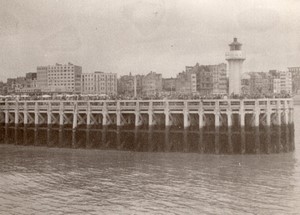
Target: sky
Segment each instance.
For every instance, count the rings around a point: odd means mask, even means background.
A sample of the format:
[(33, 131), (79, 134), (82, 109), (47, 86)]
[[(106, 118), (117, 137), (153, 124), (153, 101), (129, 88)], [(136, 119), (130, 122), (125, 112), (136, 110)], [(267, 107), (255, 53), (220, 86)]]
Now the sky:
[(36, 72), (37, 66), (71, 62), (82, 67), (84, 73), (98, 71), (118, 73), (118, 76), (128, 74), (146, 74), (151, 71), (160, 73), (165, 77), (176, 77), (176, 74), (184, 70), (186, 66), (191, 66), (197, 63), (205, 65), (225, 62), (225, 52), (229, 50), (228, 44), (236, 37), (243, 44), (242, 48), (246, 55), (246, 59), (244, 63), (244, 72), (255, 71), (267, 71), (271, 69), (285, 70), (289, 67), (300, 66), (300, 1), (294, 0), (112, 0), (0, 0), (0, 80), (4, 81), (9, 77), (23, 76), (28, 72)]

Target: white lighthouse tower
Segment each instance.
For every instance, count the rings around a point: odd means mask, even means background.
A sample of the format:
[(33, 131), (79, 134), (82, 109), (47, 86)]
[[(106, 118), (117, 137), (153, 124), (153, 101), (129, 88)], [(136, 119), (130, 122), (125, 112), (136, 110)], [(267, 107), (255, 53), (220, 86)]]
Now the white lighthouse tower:
[(234, 94), (241, 94), (241, 82), (242, 70), (243, 62), (245, 59), (245, 57), (241, 49), (242, 44), (237, 41), (237, 38), (234, 38), (233, 42), (230, 45), (229, 43), (230, 51), (226, 53), (226, 60), (228, 61), (229, 67), (229, 95)]

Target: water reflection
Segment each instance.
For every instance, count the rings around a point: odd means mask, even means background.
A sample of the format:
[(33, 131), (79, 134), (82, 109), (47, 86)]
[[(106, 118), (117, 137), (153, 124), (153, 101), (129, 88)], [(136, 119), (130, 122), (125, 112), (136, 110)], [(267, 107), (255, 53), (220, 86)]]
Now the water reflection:
[(190, 152), (220, 154), (243, 154), (276, 153), (294, 151), (294, 125), (287, 126), (274, 126), (270, 127), (241, 129), (225, 128), (218, 128), (213, 130), (203, 129), (198, 130), (194, 129), (176, 129), (171, 127), (163, 128), (152, 127), (144, 128), (137, 127), (133, 128), (112, 128), (108, 127), (98, 128), (81, 128), (76, 130), (60, 127), (56, 128), (50, 127), (4, 126), (0, 127), (0, 142), (6, 144), (29, 145), (54, 147), (69, 148), (89, 148), (136, 151), (163, 152)]

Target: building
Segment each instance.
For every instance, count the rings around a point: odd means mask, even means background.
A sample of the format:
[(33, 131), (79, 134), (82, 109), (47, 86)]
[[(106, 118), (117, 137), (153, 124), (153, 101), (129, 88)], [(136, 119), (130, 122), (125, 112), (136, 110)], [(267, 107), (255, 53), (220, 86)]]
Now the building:
[(279, 78), (274, 78), (273, 81), (272, 88), (273, 86), (272, 92), (276, 94), (280, 94), (281, 92), (281, 83)]
[(26, 73), (25, 77), (26, 81), (26, 86), (24, 87), (31, 88), (37, 88), (37, 73)]
[(163, 78), (162, 81), (162, 85), (163, 91), (168, 92), (175, 92), (176, 90), (176, 78)]
[(229, 94), (241, 94), (241, 79), (243, 67), (243, 62), (245, 59), (245, 57), (241, 49), (242, 45), (242, 44), (237, 41), (237, 38), (234, 38), (234, 40), (230, 45), (229, 43), (230, 51), (226, 53), (226, 60), (228, 61), (229, 67)]
[(250, 75), (249, 76), (249, 90), (247, 93), (247, 94), (254, 95), (268, 95), (272, 93), (273, 85), (272, 79), (269, 73), (263, 72), (250, 72), (246, 74)]
[(4, 91), (5, 85), (1, 80), (0, 83), (0, 95), (4, 95), (6, 93)]
[(142, 75), (133, 75), (130, 73), (129, 75), (125, 75), (120, 77), (118, 81), (118, 95), (120, 95), (130, 97), (140, 96), (142, 93), (142, 81), (144, 76)]
[(156, 95), (162, 91), (162, 75), (151, 71), (151, 72), (144, 76), (142, 80), (142, 86), (143, 86), (142, 90), (142, 94), (148, 96), (154, 96)]
[(295, 94), (300, 94), (300, 67), (289, 67), (288, 70), (291, 73), (292, 77), (292, 92)]
[(201, 67), (198, 62), (194, 67), (186, 67), (186, 71), (196, 75), (196, 92), (200, 93), (202, 95), (207, 95), (212, 94), (213, 90), (213, 74), (210, 67), (205, 65), (201, 65)]
[(285, 93), (290, 94), (292, 93), (292, 76), (291, 72), (287, 71), (281, 71), (279, 72), (280, 78), (280, 85), (281, 93)]
[(22, 89), (24, 89), (26, 86), (26, 78), (24, 77), (17, 77), (16, 80), (15, 89), (15, 93), (20, 93)]
[(229, 93), (228, 92), (227, 85), (227, 65), (224, 63), (220, 63), (222, 64), (214, 65), (210, 65), (208, 66), (211, 72), (212, 72), (212, 76), (213, 86), (212, 93), (216, 95), (225, 94)]
[(196, 75), (193, 71), (193, 67), (186, 67), (186, 71), (180, 72), (182, 73), (177, 74), (176, 81), (176, 92), (183, 94), (192, 94), (197, 92), (197, 82)]
[(271, 79), (271, 92), (277, 94), (281, 93), (280, 77), (280, 73), (276, 70), (270, 70), (269, 73), (269, 75)]
[(48, 72), (48, 67), (46, 66), (38, 66), (37, 69), (37, 77), (36, 84), (38, 89), (42, 89), (40, 90), (43, 91), (43, 92), (48, 90), (48, 80), (47, 76)]
[(117, 74), (115, 73), (110, 73), (98, 72), (99, 71), (92, 73), (85, 73), (81, 74), (81, 93), (86, 94), (99, 94), (112, 95), (116, 95), (117, 93)]
[(16, 83), (16, 78), (8, 78), (7, 81), (7, 93), (9, 94), (13, 94), (15, 93)]
[(37, 86), (39, 89), (40, 87), (43, 92), (47, 91), (48, 92), (55, 92), (76, 93), (80, 93), (81, 89), (81, 79), (82, 67), (80, 66), (75, 65), (71, 63), (65, 64), (60, 64), (56, 63), (55, 65), (41, 66), (37, 67)]
[(249, 73), (243, 73), (241, 77), (241, 94), (244, 95), (249, 95), (250, 93), (249, 83), (250, 81), (250, 75), (247, 74)]

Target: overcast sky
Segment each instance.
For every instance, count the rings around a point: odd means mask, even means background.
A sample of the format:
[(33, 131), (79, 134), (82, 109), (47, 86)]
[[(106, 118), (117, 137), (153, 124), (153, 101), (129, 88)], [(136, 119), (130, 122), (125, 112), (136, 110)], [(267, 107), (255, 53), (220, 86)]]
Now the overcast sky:
[(300, 1), (293, 0), (129, 0), (18, 0), (0, 0), (0, 80), (4, 80), (8, 77), (24, 76), (26, 72), (35, 72), (37, 66), (71, 62), (82, 67), (84, 72), (102, 71), (107, 72), (116, 72), (119, 76), (131, 72), (145, 74), (151, 71), (162, 73), (164, 77), (174, 77), (188, 65), (203, 64), (215, 64), (225, 62), (225, 53), (228, 49), (228, 45), (235, 36), (243, 45), (243, 50), (246, 54), (247, 59), (244, 63), (244, 71), (267, 71), (271, 69), (278, 69), (283, 70), (293, 66), (300, 66)]

